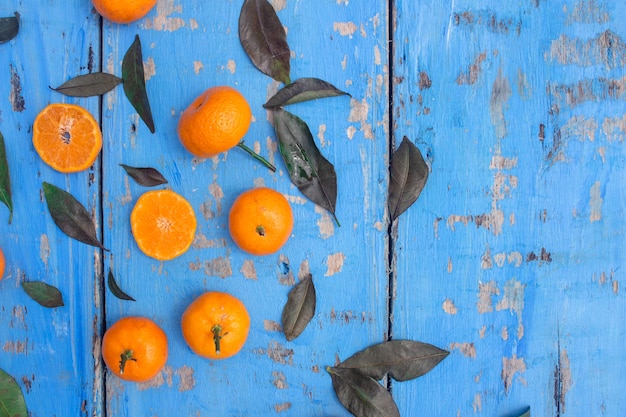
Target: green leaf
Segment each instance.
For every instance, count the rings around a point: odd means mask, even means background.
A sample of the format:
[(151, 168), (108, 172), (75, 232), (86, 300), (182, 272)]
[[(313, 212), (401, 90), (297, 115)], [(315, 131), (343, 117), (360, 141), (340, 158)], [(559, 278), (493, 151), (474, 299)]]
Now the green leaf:
[(22, 390), (13, 377), (0, 368), (0, 417), (27, 417), (28, 414)]
[(19, 31), (19, 21), (20, 15), (15, 11), (14, 16), (10, 17), (0, 18), (0, 44), (7, 42), (16, 37)]
[(108, 280), (107, 280), (109, 288), (113, 294), (113, 295), (122, 300), (135, 301), (137, 301), (135, 299), (124, 292), (118, 285), (111, 271), (109, 270), (108, 276)]
[(354, 369), (377, 380), (382, 379), (386, 374), (398, 381), (405, 381), (419, 377), (427, 373), (448, 356), (449, 352), (425, 343), (407, 340), (395, 340), (377, 344), (357, 353), (338, 365), (341, 369)]
[(87, 244), (106, 250), (100, 242), (97, 237), (96, 231), (93, 220), (85, 208), (69, 193), (51, 184), (44, 182), (43, 187), (45, 197), (49, 211), (56, 225), (68, 236)]
[(58, 87), (52, 89), (67, 96), (78, 97), (88, 97), (102, 95), (110, 91), (122, 82), (122, 79), (114, 75), (100, 72), (96, 72), (77, 76), (69, 80)]
[(317, 78), (301, 78), (282, 88), (263, 105), (264, 108), (273, 108), (321, 98), (340, 96), (349, 94), (336, 88), (332, 84)]
[(243, 48), (253, 63), (260, 71), (276, 80), (286, 84), (290, 84), (290, 50), (286, 38), (286, 32), (273, 7), (267, 0), (245, 0), (242, 7), (239, 18), (239, 38)]
[(131, 103), (152, 134), (156, 131), (146, 89), (143, 62), (141, 43), (138, 35), (136, 35), (133, 43), (124, 56), (122, 64), (122, 75), (124, 92)]
[(388, 207), (392, 222), (405, 211), (416, 201), (425, 185), (429, 174), (429, 170), (418, 148), (405, 136), (400, 145), (392, 157), (390, 167), (390, 177)]
[(399, 411), (390, 393), (380, 384), (371, 378), (353, 369), (332, 367), (327, 369), (331, 377), (333, 387), (338, 398), (342, 405), (355, 416), (362, 417), (400, 417)]
[(50, 308), (59, 307), (64, 305), (61, 292), (55, 287), (42, 282), (22, 282), (22, 286), (26, 293), (34, 300), (42, 306)]
[(287, 340), (290, 341), (298, 337), (304, 330), (315, 314), (316, 302), (316, 293), (311, 274), (308, 274), (305, 278), (298, 283), (289, 293), (287, 302), (282, 313), (282, 327)]
[(129, 165), (120, 164), (131, 178), (132, 178), (140, 185), (150, 187), (165, 184), (168, 182), (159, 171), (153, 168), (149, 167), (140, 167), (140, 168), (128, 166)]
[(337, 179), (334, 167), (329, 161), (324, 158), (315, 143), (309, 128), (303, 120), (281, 108), (273, 110), (273, 120), (279, 146), (280, 153), (285, 163), (291, 180), (306, 197), (316, 204), (327, 210), (335, 216), (335, 207), (337, 195)]
[(9, 210), (9, 224), (11, 224), (13, 212), (13, 208), (9, 170), (4, 138), (0, 131), (0, 202), (6, 205)]

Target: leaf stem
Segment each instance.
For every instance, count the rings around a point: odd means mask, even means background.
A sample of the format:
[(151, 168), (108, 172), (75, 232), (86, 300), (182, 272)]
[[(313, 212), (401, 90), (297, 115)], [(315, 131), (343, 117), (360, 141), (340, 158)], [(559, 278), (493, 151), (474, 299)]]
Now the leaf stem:
[(121, 375), (124, 373), (125, 366), (128, 360), (136, 361), (137, 359), (133, 357), (133, 350), (129, 349), (125, 351), (120, 355), (121, 359), (119, 365), (119, 371)]
[(237, 144), (237, 146), (246, 152), (258, 161), (260, 162), (268, 168), (273, 172), (276, 172), (276, 167), (268, 161), (263, 157), (258, 154), (244, 144), (244, 141), (242, 141)]
[(213, 334), (214, 343), (215, 343), (216, 354), (219, 355), (221, 350), (220, 345), (221, 339), (228, 333), (221, 334), (223, 329), (222, 328), (219, 324), (217, 324), (213, 326), (211, 330)]

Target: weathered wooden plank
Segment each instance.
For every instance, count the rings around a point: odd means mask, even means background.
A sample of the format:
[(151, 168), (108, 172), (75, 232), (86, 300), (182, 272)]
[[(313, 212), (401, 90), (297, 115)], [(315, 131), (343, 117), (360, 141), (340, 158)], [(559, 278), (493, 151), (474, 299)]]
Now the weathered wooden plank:
[[(1, 367), (14, 376), (22, 388), (30, 415), (101, 415), (102, 379), (99, 354), (100, 314), (100, 250), (68, 238), (53, 223), (43, 197), (42, 182), (46, 181), (72, 193), (93, 214), (96, 225), (100, 222), (99, 185), (99, 163), (88, 171), (67, 175), (58, 173), (43, 163), (32, 146), (31, 129), (35, 116), (50, 102), (80, 103), (98, 117), (98, 99), (70, 99), (50, 90), (49, 86), (58, 85), (72, 77), (98, 67), (98, 54), (93, 51), (99, 44), (99, 18), (92, 14), (89, 2), (77, 1), (50, 1), (34, 3), (9, 0), (0, 5), (0, 16), (10, 16), (16, 11), (20, 14), (21, 26), (18, 37), (0, 46), (0, 128), (5, 138), (13, 190), (14, 213), (12, 223), (8, 225), (8, 211), (2, 206), (0, 244), (6, 256), (7, 266), (5, 277), (0, 284), (2, 293), (0, 315)], [(27, 296), (20, 285), (24, 281), (43, 281), (58, 288), (62, 292), (65, 306), (54, 309), (41, 307)]]
[(451, 350), (451, 355), (431, 373), (415, 381), (392, 384), (402, 415), (508, 415), (531, 405), (533, 415), (623, 415), (626, 405), (616, 382), (625, 371), (621, 353), (626, 327), (622, 318), (626, 306), (619, 288), (623, 261), (624, 100), (622, 94), (624, 71), (624, 4), (584, 0), (555, 3), (542, 1), (481, 3), (396, 1), (394, 43), (394, 137), (409, 136), (428, 157), (432, 175), (416, 205), (400, 218), (397, 227), (393, 338), (416, 338)]
[[(292, 79), (318, 76), (353, 95), (294, 105), (288, 109), (307, 121), (323, 154), (334, 164), (340, 181), (337, 214), (342, 226), (335, 225), (330, 215), (314, 206), (291, 184), (277, 150), (276, 139), (262, 104), (281, 86), (255, 69), (239, 44), (237, 20), (242, 2), (213, 2), (210, 7), (163, 0), (144, 20), (127, 26), (104, 24), (104, 58), (106, 70), (120, 75), (122, 57), (137, 33), (144, 48), (148, 92), (156, 122), (156, 134), (150, 134), (119, 90), (104, 98), (104, 242), (112, 248), (104, 267), (111, 268), (123, 288), (137, 299), (136, 303), (118, 301), (107, 291), (107, 324), (132, 313), (154, 318), (169, 335), (170, 355), (164, 372), (150, 383), (138, 385), (107, 377), (107, 407), (111, 415), (289, 415), (348, 415), (336, 399), (325, 367), (385, 338), (387, 323), (386, 227), (387, 127), (386, 2), (374, 1), (367, 9), (353, 2), (272, 2), (287, 31), (292, 54)], [(196, 242), (185, 255), (167, 262), (157, 262), (140, 253), (130, 233), (129, 215), (135, 201), (146, 189), (129, 180), (118, 164), (155, 167), (169, 180), (168, 187), (188, 198), (199, 219)], [(196, 160), (177, 142), (176, 125), (181, 111), (200, 93), (212, 85), (230, 85), (240, 90), (249, 100), (255, 119), (244, 141), (276, 164), (278, 171), (274, 174), (237, 149), (209, 160)], [(249, 340), (237, 357), (214, 362), (194, 356), (181, 337), (180, 318), (185, 306), (204, 290), (226, 290), (245, 301), (252, 318)], [(256, 258), (240, 251), (228, 236), (227, 219), (229, 207), (240, 192), (263, 183), (289, 197), (297, 221), (290, 241), (278, 254)], [(288, 343), (280, 330), (280, 317), (288, 292), (302, 273), (312, 273), (318, 296), (317, 314), (301, 337)]]

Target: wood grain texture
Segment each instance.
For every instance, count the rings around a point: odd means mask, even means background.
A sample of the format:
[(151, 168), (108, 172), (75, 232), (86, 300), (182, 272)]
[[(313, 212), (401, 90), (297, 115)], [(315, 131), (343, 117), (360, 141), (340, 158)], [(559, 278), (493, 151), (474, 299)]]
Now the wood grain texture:
[[(98, 65), (97, 56), (90, 52), (99, 45), (99, 18), (91, 12), (91, 7), (82, 1), (57, 2), (52, 0), (40, 8), (10, 0), (0, 5), (0, 15), (5, 16), (17, 11), (21, 17), (21, 28), (17, 37), (2, 46), (0, 57), (0, 127), (5, 137), (13, 191), (14, 211), (13, 222), (9, 225), (4, 210), (2, 214), (0, 241), (8, 263), (5, 277), (1, 283), (2, 303), (0, 314), (1, 366), (15, 378), (22, 387), (27, 406), (32, 415), (99, 415), (101, 410), (103, 372), (100, 364), (99, 341), (101, 331), (100, 266), (99, 250), (68, 238), (52, 221), (43, 197), (42, 182), (49, 182), (71, 193), (92, 213), (96, 226), (100, 223), (99, 161), (88, 171), (70, 175), (60, 174), (43, 163), (32, 146), (31, 130), (33, 121), (38, 112), (51, 102), (64, 102), (81, 104), (98, 117), (98, 99), (69, 99), (47, 88), (57, 85), (76, 75), (87, 72), (89, 67)], [(19, 285), (23, 281), (43, 281), (58, 288), (63, 295), (66, 306), (54, 309), (44, 308), (29, 298)], [(67, 20), (67, 10), (73, 10), (79, 18)]]
[[(0, 46), (0, 128), (5, 138), (13, 188), (14, 216), (9, 226), (6, 206), (0, 206), (0, 244), (7, 258), (7, 270), (0, 284), (0, 366), (21, 384), (31, 416), (209, 416), (349, 416), (335, 396), (326, 368), (369, 346), (389, 338), (418, 340), (452, 351), (433, 371), (413, 381), (390, 383), (402, 416), (510, 416), (530, 405), (533, 415), (566, 416), (625, 415), (626, 403), (620, 389), (625, 368), (622, 351), (626, 331), (622, 282), (625, 240), (624, 201), (626, 179), (624, 99), (626, 5), (590, 0), (496, 2), (424, 1), (270, 0), (285, 28), (292, 53), (291, 78), (318, 77), (351, 94), (286, 107), (307, 122), (323, 155), (334, 164), (338, 177), (337, 226), (330, 215), (310, 202), (290, 183), (264, 103), (282, 86), (256, 70), (239, 43), (237, 26), (242, 0), (214, 2), (163, 0), (142, 20), (123, 26), (100, 19), (87, 0), (7, 1), (0, 4), (0, 17), (20, 13), (22, 26), (17, 38)], [(134, 203), (147, 188), (135, 183), (120, 165), (157, 168), (169, 182), (165, 186), (187, 197), (199, 218), (196, 239), (187, 254), (163, 263), (144, 256), (133, 240), (128, 219)], [(180, 114), (205, 88), (225, 84), (239, 89), (251, 104), (254, 120), (244, 142), (278, 166), (274, 174), (237, 148), (212, 159), (194, 159), (177, 140), (176, 125)], [(80, 103), (102, 121), (104, 148), (95, 166), (84, 173), (58, 174), (40, 160), (30, 142), (35, 114), (51, 102)], [(193, 354), (182, 338), (179, 317), (194, 297), (206, 290), (228, 291), (244, 301), (252, 318), (250, 337), (239, 355), (223, 361), (208, 361)], [(106, 327), (125, 315), (144, 315), (156, 321), (168, 334), (170, 355), (165, 369), (154, 380), (140, 384), (124, 382), (106, 371), (100, 357), (100, 339)], [(257, 258), (239, 251), (228, 235), (227, 215), (238, 193), (261, 184), (282, 192), (292, 204), (296, 223), (290, 241), (276, 254)], [(101, 98), (71, 99), (49, 89), (79, 74), (102, 71), (121, 76), (122, 58), (138, 34), (142, 44), (147, 90), (157, 130), (152, 135), (118, 87)], [(431, 170), (428, 181), (417, 202), (389, 226), (387, 207), (390, 153), (405, 135), (419, 148)], [(107, 253), (70, 239), (52, 223), (41, 189), (43, 180), (69, 191), (92, 213)], [(315, 318), (298, 338), (288, 342), (280, 329), (281, 313), (291, 287), (310, 272), (318, 294)], [(66, 306), (47, 310), (30, 299), (19, 286), (23, 280), (40, 280), (60, 288)], [(104, 283), (109, 270), (135, 302), (116, 299)]]
[(623, 42), (624, 5), (587, 0), (560, 2), (481, 2), (480, 6), (463, 2), (396, 2), (394, 42), (394, 137), (409, 136), (430, 157), (430, 180), (417, 203), (398, 223), (393, 338), (418, 338), (452, 350), (452, 355), (424, 379), (392, 385), (402, 415), (507, 415), (530, 404), (533, 415), (622, 415), (626, 406), (613, 380), (625, 371), (620, 351), (626, 327), (621, 317), (626, 306), (620, 289), (624, 223), (623, 215), (624, 167), (623, 128), (624, 100), (607, 85), (621, 86), (624, 77)]

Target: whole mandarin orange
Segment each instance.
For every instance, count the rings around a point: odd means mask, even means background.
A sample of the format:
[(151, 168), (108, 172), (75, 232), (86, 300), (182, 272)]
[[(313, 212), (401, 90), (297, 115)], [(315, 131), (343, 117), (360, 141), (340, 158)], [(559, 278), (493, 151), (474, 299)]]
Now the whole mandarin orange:
[(244, 345), (248, 336), (250, 325), (250, 318), (247, 310), (242, 301), (230, 294), (224, 292), (210, 291), (202, 294), (192, 301), (183, 313), (181, 320), (181, 326), (184, 339), (193, 352), (203, 357), (216, 360), (229, 358), (238, 353)]
[(156, 4), (158, 0), (92, 0), (93, 6), (100, 15), (108, 20), (117, 23), (130, 23), (140, 19), (146, 15)]
[(277, 252), (287, 241), (293, 229), (294, 221), (292, 210), (290, 204), (282, 194), (268, 187), (258, 187), (246, 191), (239, 195), (232, 205), (229, 214), (229, 231), (233, 240), (239, 248), (251, 254), (261, 256)]
[(120, 319), (107, 329), (102, 340), (102, 355), (105, 363), (111, 372), (122, 379), (137, 382), (147, 381), (157, 375), (165, 365), (168, 355), (168, 341), (165, 333), (155, 322), (148, 318), (136, 316), (129, 316)]
[(195, 99), (181, 114), (177, 127), (178, 137), (184, 147), (192, 154), (198, 157), (205, 158), (213, 157), (238, 145), (248, 131), (252, 118), (252, 113), (249, 105), (244, 96), (234, 88), (227, 86), (216, 86), (208, 89)]

